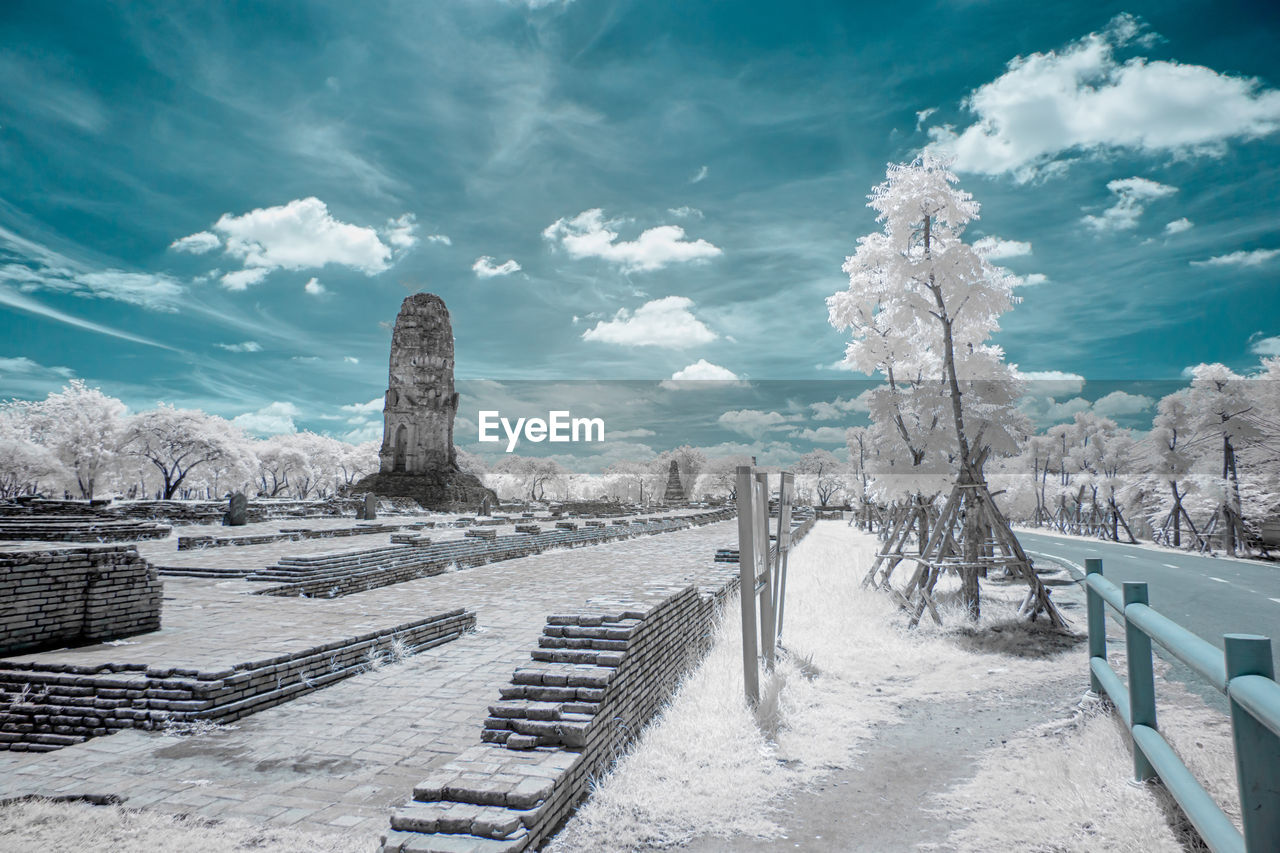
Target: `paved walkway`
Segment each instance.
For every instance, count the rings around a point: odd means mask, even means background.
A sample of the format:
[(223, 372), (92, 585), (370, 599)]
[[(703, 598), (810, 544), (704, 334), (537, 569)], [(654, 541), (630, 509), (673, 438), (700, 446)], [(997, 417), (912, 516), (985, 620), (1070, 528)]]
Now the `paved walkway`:
[[(298, 632), (314, 630), (334, 613), (411, 614), (406, 618), (461, 607), (477, 610), (477, 632), (396, 664), (372, 671), (237, 722), (234, 727), (189, 739), (131, 730), (45, 754), (0, 753), (0, 799), (23, 794), (118, 794), (129, 804), (211, 817), (236, 816), (259, 822), (330, 831), (349, 830), (374, 838), (388, 827), (388, 809), (408, 798), (414, 784), (468, 746), (477, 743), (485, 711), (516, 666), (526, 662), (549, 613), (575, 609), (592, 597), (623, 597), (646, 586), (693, 580), (711, 567), (714, 550), (732, 543), (736, 531), (731, 521), (694, 529), (492, 563), (328, 601), (239, 596), (240, 581), (228, 585), (168, 578), (166, 585), (203, 584), (208, 597), (189, 596), (191, 611), (172, 619), (193, 659), (234, 645), (235, 630), (213, 627), (229, 619), (241, 625), (246, 642), (253, 626), (291, 624)], [(128, 656), (148, 653), (142, 641)]]

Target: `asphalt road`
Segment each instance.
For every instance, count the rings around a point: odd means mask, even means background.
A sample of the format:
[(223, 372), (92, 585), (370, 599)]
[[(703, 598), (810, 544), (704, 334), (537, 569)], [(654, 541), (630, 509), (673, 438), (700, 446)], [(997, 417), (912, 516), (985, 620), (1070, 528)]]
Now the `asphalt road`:
[[(1249, 633), (1272, 637), (1273, 654), (1280, 650), (1280, 564), (1181, 553), (1177, 551), (1099, 541), (1094, 539), (1030, 533), (1019, 529), (1016, 535), (1033, 560), (1056, 556), (1082, 566), (1086, 558), (1102, 558), (1104, 575), (1119, 587), (1125, 581), (1147, 581), (1151, 607), (1220, 648), (1224, 633)], [(1184, 682), (1223, 709), (1226, 701), (1181, 664), (1175, 661), (1170, 675)], [(1123, 643), (1123, 633), (1113, 624), (1108, 630), (1108, 638)]]

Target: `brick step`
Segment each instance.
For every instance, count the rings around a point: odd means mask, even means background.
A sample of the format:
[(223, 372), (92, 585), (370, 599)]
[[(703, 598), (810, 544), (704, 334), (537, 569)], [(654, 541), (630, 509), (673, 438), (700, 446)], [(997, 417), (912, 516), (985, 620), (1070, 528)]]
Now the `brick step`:
[(531, 656), (533, 660), (551, 663), (562, 663), (591, 665), (599, 667), (615, 667), (620, 665), (624, 656), (623, 652), (562, 649), (546, 649), (540, 648), (532, 651)]
[(527, 836), (502, 841), (472, 836), (437, 834), (422, 834), (414, 832), (405, 832), (392, 829), (383, 836), (380, 850), (384, 853), (518, 853), (525, 850), (528, 842)]
[(424, 803), (451, 802), (502, 807), (519, 810), (531, 810), (542, 804), (552, 795), (554, 788), (550, 780), (540, 776), (529, 776), (516, 783), (479, 774), (462, 774), (440, 769), (414, 787), (413, 800)]
[(586, 638), (573, 638), (546, 636), (541, 636), (538, 640), (538, 647), (548, 649), (568, 649), (602, 651), (625, 651), (627, 647), (627, 640), (617, 640)]

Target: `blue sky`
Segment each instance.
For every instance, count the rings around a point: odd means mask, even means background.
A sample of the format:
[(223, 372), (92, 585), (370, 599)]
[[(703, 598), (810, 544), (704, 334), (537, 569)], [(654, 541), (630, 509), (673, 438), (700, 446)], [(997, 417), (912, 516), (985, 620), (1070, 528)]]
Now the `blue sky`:
[[(992, 238), (999, 261), (1029, 279), (997, 339), (1022, 370), (1085, 377), (1065, 394), (1102, 397), (1100, 380), (1175, 380), (1189, 364), (1217, 360), (1242, 370), (1280, 349), (1280, 132), (1280, 10), (1272, 3), (923, 3), (906, 16), (888, 4), (445, 0), (403, 3), (123, 4), (6, 2), (0, 12), (0, 397), (40, 397), (77, 375), (141, 409), (161, 400), (214, 412), (262, 429), (310, 428), (353, 437), (375, 433), (367, 405), (385, 389), (389, 325), (405, 295), (423, 289), (442, 295), (453, 314), (459, 378), (510, 380), (661, 380), (680, 375), (792, 381), (829, 392), (845, 344), (827, 322), (824, 298), (846, 285), (839, 267), (859, 236), (876, 228), (865, 197), (889, 161), (907, 161), (929, 143), (953, 151), (963, 184), (984, 206), (971, 238)], [(759, 411), (810, 406), (783, 386)], [(757, 440), (728, 429), (722, 441)]]

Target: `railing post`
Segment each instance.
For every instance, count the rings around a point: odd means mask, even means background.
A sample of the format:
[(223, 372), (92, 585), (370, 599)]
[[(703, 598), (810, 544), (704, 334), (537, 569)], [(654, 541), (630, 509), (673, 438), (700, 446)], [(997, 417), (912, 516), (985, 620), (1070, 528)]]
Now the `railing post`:
[(753, 706), (759, 703), (759, 668), (755, 585), (756, 581), (757, 543), (755, 505), (756, 486), (752, 468), (748, 466), (739, 466), (736, 473), (739, 544), (740, 602), (741, 607), (744, 675), (744, 689), (748, 700)]
[[(1095, 574), (1103, 576), (1103, 560), (1096, 558), (1089, 558), (1085, 560), (1086, 576), (1086, 596), (1089, 652), (1090, 658), (1100, 658), (1105, 662), (1107, 658), (1106, 647), (1106, 622), (1105, 603), (1100, 595), (1090, 587), (1087, 581), (1088, 576)], [(1103, 695), (1102, 686), (1090, 665), (1090, 693), (1094, 698)]]
[(1224, 637), (1226, 675), (1228, 680), (1228, 694), (1245, 842), (1247, 851), (1280, 851), (1280, 739), (1233, 699), (1230, 693), (1230, 679), (1245, 675), (1257, 675), (1273, 679), (1275, 674), (1269, 637), (1228, 633)]
[[(1123, 582), (1123, 602), (1125, 606), (1125, 621), (1129, 700), (1131, 718), (1129, 722), (1130, 728), (1142, 725), (1155, 729), (1157, 725), (1151, 639), (1128, 619), (1127, 608), (1134, 604), (1148, 605), (1148, 590), (1146, 582)], [(1135, 781), (1143, 782), (1154, 778), (1157, 774), (1135, 739), (1133, 743)]]

